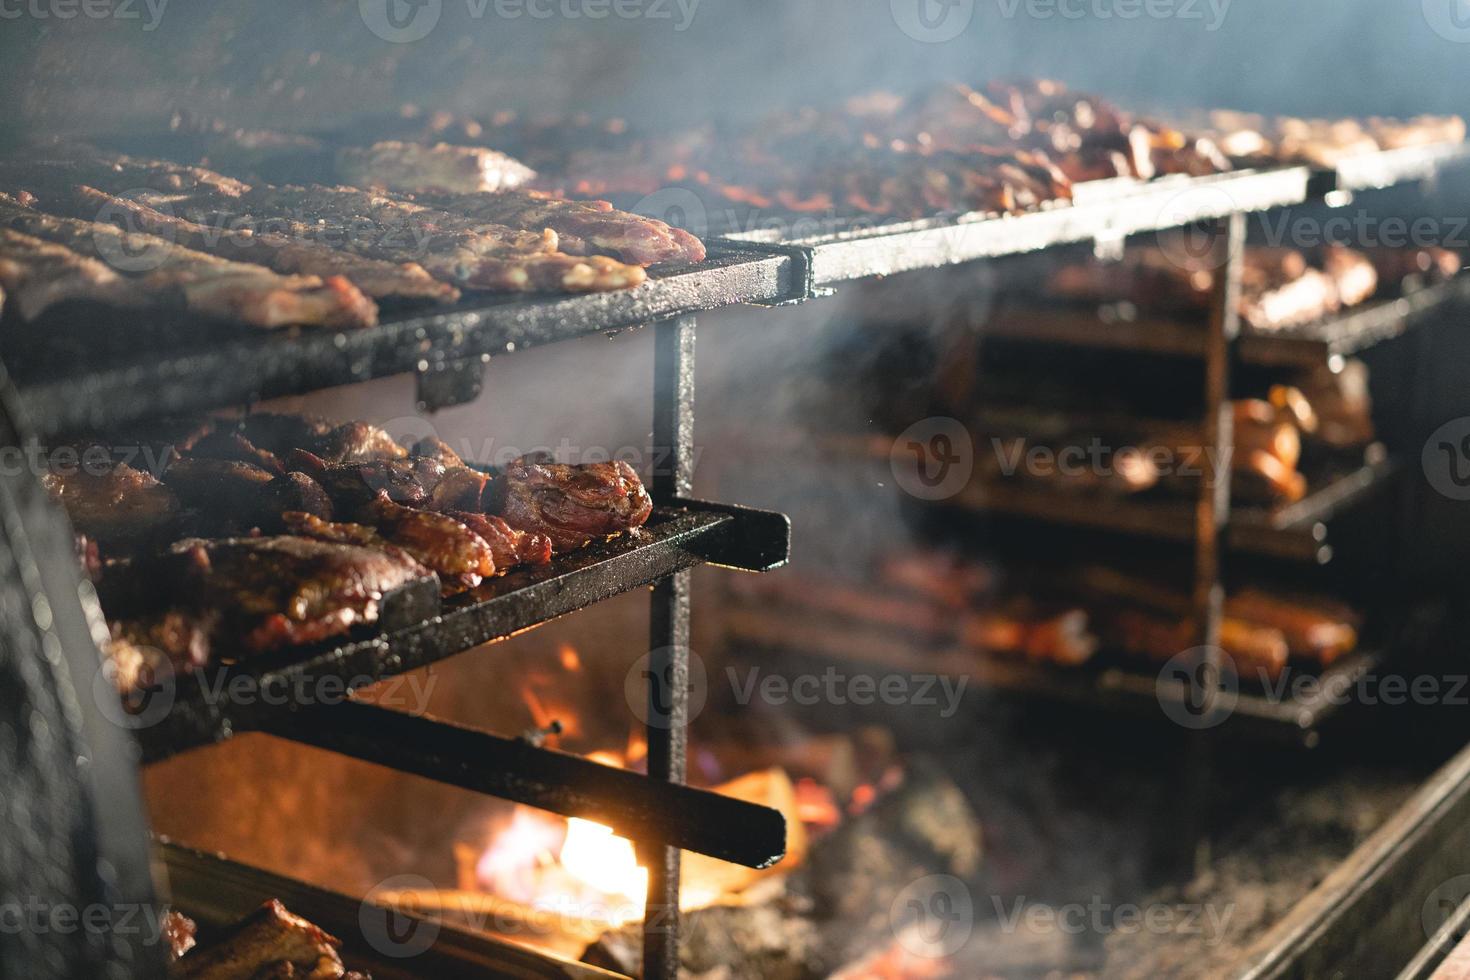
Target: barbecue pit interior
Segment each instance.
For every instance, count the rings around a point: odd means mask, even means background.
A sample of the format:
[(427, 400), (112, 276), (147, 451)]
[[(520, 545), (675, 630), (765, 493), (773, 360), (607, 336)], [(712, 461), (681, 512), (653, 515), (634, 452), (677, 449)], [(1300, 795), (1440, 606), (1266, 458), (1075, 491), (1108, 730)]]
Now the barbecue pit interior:
[(1463, 977), (1470, 904), (1470, 750), (1464, 716), (1470, 426), (1466, 396), (1467, 32), (1455, 4), (1204, 2), (759, 2), (337, 0), (306, 6), (0, 3), (0, 751), (0, 978), (498, 978), (811, 979)]

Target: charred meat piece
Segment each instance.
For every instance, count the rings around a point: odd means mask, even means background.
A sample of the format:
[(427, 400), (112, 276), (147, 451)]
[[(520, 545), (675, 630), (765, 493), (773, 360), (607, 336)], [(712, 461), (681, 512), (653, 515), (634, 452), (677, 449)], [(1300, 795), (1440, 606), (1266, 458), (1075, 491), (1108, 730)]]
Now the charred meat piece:
[(340, 425), (326, 433), (315, 446), (302, 446), (310, 451), (332, 463), (366, 462), (376, 460), (403, 459), (408, 453), (386, 431), (363, 421), (354, 421)]
[(169, 961), (173, 963), (196, 946), (197, 925), (194, 921), (173, 909), (169, 909), (164, 912), (162, 919), (162, 937), (167, 944)]
[(411, 506), (422, 507), (429, 505), (434, 490), (445, 477), (445, 467), (435, 460), (424, 458), (396, 459), (330, 464), (309, 452), (298, 450), (288, 458), (288, 467), (306, 473), (319, 483), (332, 501), (335, 512), (341, 517), (352, 519), (364, 513), (382, 492), (392, 502)]
[(390, 500), (385, 493), (381, 493), (370, 507), (373, 523), (387, 540), (406, 551), (439, 574), (446, 587), (473, 587), (497, 572), (490, 544), (460, 521), (446, 515), (402, 506)]
[(140, 543), (172, 526), (179, 508), (175, 494), (152, 475), (123, 464), (109, 465), (99, 473), (85, 463), (62, 468), (53, 460), (50, 470), (42, 476), (42, 482), (51, 494), (62, 503), (76, 529), (106, 547)]
[(315, 452), (334, 427), (331, 422), (317, 416), (266, 412), (252, 412), (242, 417), (236, 424), (237, 432), (253, 445), (284, 459), (296, 448)]
[(543, 565), (550, 562), (552, 554), (552, 544), (547, 535), (513, 529), (503, 518), (478, 512), (450, 511), (448, 515), (463, 523), (489, 544), (494, 558), (496, 573), (502, 574), (519, 565)]
[(460, 510), (477, 511), (481, 509), (483, 493), (490, 478), (486, 473), (463, 466), (446, 468), (443, 477), (431, 491), (428, 508), (437, 511), (449, 511)]
[(557, 234), (549, 229), (522, 230), (433, 209), (415, 203), (347, 187), (289, 187), (259, 187), (240, 199), (211, 195), (178, 203), (179, 211), (201, 224), (265, 229), (298, 235), (365, 256), (393, 262), (417, 262), (433, 276), (468, 288), (508, 292), (585, 292), (615, 290), (640, 284), (646, 277), (642, 269), (602, 256), (577, 257), (558, 251)]
[[(340, 941), (306, 920), (292, 914), (278, 900), (271, 900), (234, 927), (230, 934), (218, 942), (195, 949), (178, 960), (174, 968), (181, 980), (246, 980), (258, 977), (295, 976), (306, 978), (341, 978), (347, 973), (338, 953)], [(280, 973), (277, 969), (286, 965), (294, 972)]]
[(359, 514), (362, 523), (327, 522), (304, 514), (289, 513), (282, 516), (291, 532), (323, 540), (404, 552), (438, 574), (446, 592), (455, 592), (474, 587), (496, 572), (494, 553), (489, 543), (463, 522), (447, 515), (398, 505), (383, 494)]
[(296, 470), (277, 477), (264, 487), (255, 503), (254, 519), (256, 524), (268, 532), (278, 532), (284, 529), (283, 516), (288, 513), (305, 514), (328, 522), (334, 517), (334, 508), (330, 497), (322, 486), (308, 474)]
[(316, 325), (337, 328), (369, 326), (377, 322), (377, 306), (343, 277), (284, 276), (259, 266), (222, 259), (184, 247), (162, 237), (125, 231), (111, 224), (49, 215), (25, 206), (16, 199), (0, 193), (0, 224), (34, 237), (63, 245), (81, 255), (106, 261), (126, 258), (128, 282), (135, 283), (157, 303), (212, 317), (243, 322), (263, 329), (295, 325)]
[(337, 250), (318, 242), (269, 231), (257, 232), (249, 228), (210, 227), (168, 213), (165, 202), (155, 202), (156, 207), (142, 201), (111, 195), (90, 187), (82, 186), (42, 197), (45, 207), (79, 217), (110, 221), (125, 229), (161, 236), (182, 246), (228, 260), (262, 266), (285, 275), (317, 276), (325, 279), (344, 276), (369, 297), (451, 302), (459, 297), (458, 289), (436, 280), (417, 263), (386, 261)]
[(183, 505), (200, 513), (211, 530), (233, 529), (239, 531), (248, 530), (266, 487), (277, 477), (271, 472), (253, 463), (232, 459), (197, 458), (192, 456), (174, 461), (164, 473), (164, 484), (175, 493)]
[(513, 462), (491, 483), (489, 512), (502, 516), (508, 524), (521, 530), (545, 534), (558, 552), (576, 549), (593, 540), (643, 525), (652, 511), (652, 501), (632, 468), (624, 460), (570, 466), (524, 457)]
[(284, 473), (285, 469), (276, 453), (258, 447), (236, 430), (224, 429), (215, 429), (199, 437), (185, 450), (187, 458), (246, 462), (274, 474)]
[[(127, 694), (161, 680), (167, 673), (184, 674), (205, 665), (211, 660), (214, 649), (214, 638), (220, 627), (220, 614), (215, 611), (198, 612), (182, 609), (171, 609), (158, 613), (112, 622), (110, 626), (111, 638), (108, 651), (115, 670), (115, 682), (120, 692)], [(161, 655), (167, 663), (167, 668), (157, 658)]]
[(27, 148), (0, 160), (0, 184), (38, 192), (47, 188), (87, 185), (115, 194), (146, 188), (164, 194), (189, 194), (205, 192), (227, 196), (238, 196), (249, 189), (247, 184), (207, 169), (162, 160), (107, 153), (90, 146), (76, 143), (58, 143), (44, 146)]
[(416, 443), (410, 448), (409, 455), (418, 458), (426, 458), (436, 460), (449, 468), (454, 468), (467, 466), (462, 457), (451, 447), (447, 443), (435, 436), (427, 436)]
[(150, 304), (148, 295), (99, 260), (76, 252), (65, 246), (6, 228), (0, 228), (0, 295), (5, 301), (5, 309), (12, 310), (24, 320), (34, 319), (55, 304), (73, 300), (94, 301), (120, 307), (141, 307)]
[[(187, 539), (176, 543), (165, 555), (139, 565), (134, 571), (178, 605), (158, 616), (143, 616), (123, 625), (123, 638), (146, 642), (173, 616), (181, 632), (189, 636), (187, 663), (196, 662), (192, 652), (204, 647), (213, 655), (249, 654), (340, 635), (356, 624), (375, 622), (383, 595), (429, 574), (422, 566), (403, 554), (289, 536), (224, 539)], [(173, 655), (182, 651), (179, 642), (151, 644)]]
[(433, 145), (398, 141), (381, 141), (366, 147), (353, 147), (340, 150), (337, 156), (337, 172), (341, 181), (358, 186), (404, 192), (434, 191), (464, 193), (505, 191), (522, 186), (535, 176), (534, 171), (509, 156), (487, 148), (437, 143)]
[(705, 260), (705, 245), (692, 234), (656, 219), (616, 210), (606, 201), (566, 200), (534, 191), (512, 191), (492, 194), (420, 194), (419, 199), (448, 211), (464, 214), (477, 219), (523, 229), (552, 228), (558, 235), (561, 250), (573, 254), (606, 253), (640, 266), (671, 262), (695, 263)]

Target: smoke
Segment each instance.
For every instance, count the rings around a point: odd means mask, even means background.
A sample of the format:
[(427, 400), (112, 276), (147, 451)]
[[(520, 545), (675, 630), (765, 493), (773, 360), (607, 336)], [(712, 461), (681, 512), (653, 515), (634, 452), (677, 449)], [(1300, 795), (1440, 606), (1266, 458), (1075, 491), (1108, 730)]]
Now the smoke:
[(938, 81), (1048, 75), (1132, 104), (1174, 107), (1221, 106), (1297, 114), (1406, 114), (1459, 111), (1470, 70), (1453, 0), (1388, 4), (1366, 0), (1019, 0), (702, 0), (423, 0), (413, 22), (429, 27), (422, 37), (376, 25), (373, 2), (328, 2), (308, 5), (86, 4), (80, 15), (67, 0), (0, 0), (0, 97), (10, 109), (8, 125), (73, 133), (161, 126), (176, 108), (218, 114), (244, 125), (321, 128), (409, 101), (483, 115), (507, 109), (623, 116), (652, 127), (747, 120), (779, 108), (832, 102), (877, 87), (909, 92)]

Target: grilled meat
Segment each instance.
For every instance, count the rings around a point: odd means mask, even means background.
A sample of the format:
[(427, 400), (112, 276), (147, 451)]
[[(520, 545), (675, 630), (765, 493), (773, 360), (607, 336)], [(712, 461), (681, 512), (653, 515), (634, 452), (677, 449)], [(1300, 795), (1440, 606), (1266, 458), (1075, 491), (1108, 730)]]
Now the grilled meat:
[(366, 512), (381, 492), (392, 502), (419, 507), (429, 506), (434, 490), (444, 478), (446, 468), (435, 460), (424, 458), (378, 460), (366, 462), (330, 464), (309, 452), (297, 449), (288, 459), (288, 467), (305, 473), (320, 483), (332, 502), (335, 512), (342, 518), (351, 519)]
[(90, 300), (123, 307), (141, 307), (150, 304), (149, 296), (97, 259), (76, 252), (65, 246), (0, 226), (0, 301), (0, 309), (12, 310), (23, 319), (33, 319), (55, 304), (70, 300)]
[(304, 450), (328, 463), (364, 463), (371, 460), (397, 460), (408, 454), (387, 432), (365, 422), (345, 422), (339, 426), (319, 417), (254, 411), (235, 423), (235, 430), (252, 444), (280, 457), (286, 457), (296, 450)]
[(565, 200), (534, 191), (516, 191), (490, 194), (439, 193), (418, 195), (418, 201), (478, 220), (525, 229), (551, 228), (558, 234), (560, 250), (577, 255), (604, 253), (641, 266), (672, 262), (696, 263), (705, 260), (705, 245), (692, 234), (659, 220), (616, 210), (606, 201)]
[(305, 514), (289, 513), (282, 516), (291, 532), (323, 540), (394, 550), (400, 549), (438, 574), (446, 592), (454, 592), (473, 587), (496, 572), (493, 550), (488, 542), (461, 521), (449, 516), (396, 504), (383, 493), (361, 515), (363, 523), (328, 522)]
[(300, 977), (306, 980), (335, 980), (348, 976), (338, 953), (340, 941), (306, 920), (292, 914), (278, 900), (271, 900), (238, 924), (229, 935), (214, 943), (193, 950), (180, 958), (174, 968), (180, 980), (247, 980), (259, 977)]
[(558, 237), (551, 230), (525, 231), (444, 212), (387, 196), (343, 187), (286, 187), (258, 188), (240, 198), (210, 195), (178, 203), (177, 208), (192, 220), (207, 225), (276, 230), (370, 257), (393, 262), (416, 262), (434, 276), (467, 288), (513, 292), (582, 292), (615, 290), (640, 284), (646, 277), (642, 269), (602, 256), (576, 257), (557, 251)]
[(158, 635), (170, 629), (186, 637), (185, 644), (174, 640), (150, 644), (173, 655), (189, 650), (188, 663), (197, 664), (201, 649), (211, 655), (246, 655), (340, 635), (357, 624), (375, 622), (383, 595), (429, 574), (421, 565), (402, 553), (284, 536), (225, 539), (188, 539), (175, 543), (167, 553), (139, 563), (132, 574), (148, 581), (159, 595), (168, 595), (176, 606), (160, 614), (138, 616), (122, 625), (118, 635), (131, 640), (167, 639)]
[(108, 153), (83, 144), (59, 143), (46, 146), (28, 148), (0, 159), (0, 185), (33, 191), (87, 185), (98, 188), (107, 193), (120, 194), (146, 189), (168, 195), (207, 193), (236, 197), (249, 189), (247, 184), (204, 168), (179, 164), (171, 161)]
[(211, 532), (229, 531), (244, 532), (252, 526), (267, 487), (278, 475), (254, 463), (236, 459), (221, 459), (189, 456), (173, 461), (163, 475), (163, 483), (176, 494), (183, 506), (199, 513), (206, 521), (206, 528)]
[(167, 944), (170, 963), (175, 961), (196, 946), (197, 926), (192, 920), (173, 909), (169, 909), (164, 912), (162, 919), (162, 937)]
[(257, 447), (240, 432), (225, 428), (216, 428), (202, 434), (182, 450), (187, 458), (235, 461), (253, 464), (273, 474), (285, 473), (284, 465), (276, 453)]
[(502, 516), (509, 525), (520, 530), (545, 534), (559, 553), (581, 547), (590, 541), (643, 525), (652, 511), (652, 501), (630, 465), (622, 461), (575, 465), (560, 464), (524, 457), (512, 463), (491, 483), (487, 511)]
[(458, 289), (434, 279), (417, 263), (386, 261), (337, 250), (314, 241), (268, 231), (256, 232), (248, 228), (213, 228), (167, 213), (165, 201), (154, 207), (137, 200), (114, 196), (86, 186), (73, 188), (69, 195), (46, 196), (45, 203), (50, 207), (56, 201), (66, 212), (77, 217), (109, 221), (125, 229), (159, 235), (182, 246), (228, 260), (263, 266), (282, 274), (330, 277), (343, 276), (370, 297), (451, 302), (459, 297)]
[(504, 154), (486, 148), (437, 143), (433, 145), (398, 141), (382, 141), (369, 146), (343, 149), (337, 154), (337, 172), (342, 181), (356, 186), (404, 192), (433, 191), (464, 193), (506, 191), (522, 186), (535, 176), (534, 171)]
[(549, 563), (552, 555), (552, 541), (544, 534), (513, 529), (503, 518), (478, 512), (462, 511), (449, 511), (448, 515), (464, 524), (487, 542), (493, 554), (496, 574), (502, 574), (519, 565), (537, 566)]
[(42, 477), (43, 486), (65, 507), (75, 529), (105, 547), (139, 544), (173, 527), (179, 508), (178, 497), (151, 474), (124, 464), (110, 464), (100, 470), (84, 462), (62, 468), (54, 459), (50, 468)]
[(401, 548), (438, 573), (446, 587), (473, 587), (496, 572), (493, 552), (489, 543), (462, 522), (444, 514), (406, 507), (394, 502), (383, 491), (369, 508), (373, 523), (385, 539)]
[(290, 513), (303, 513), (329, 522), (336, 512), (330, 497), (320, 483), (307, 474), (299, 471), (292, 471), (274, 479), (264, 487), (256, 503), (254, 522), (264, 530), (274, 533), (286, 530), (283, 515)]
[(160, 237), (123, 231), (114, 225), (49, 215), (25, 206), (16, 199), (0, 193), (0, 224), (28, 235), (66, 246), (81, 255), (124, 266), (122, 271), (156, 302), (208, 316), (236, 320), (258, 327), (272, 328), (290, 325), (317, 325), (337, 328), (367, 326), (376, 322), (377, 307), (344, 277), (324, 279), (314, 276), (283, 276), (262, 267), (222, 259), (189, 249)]

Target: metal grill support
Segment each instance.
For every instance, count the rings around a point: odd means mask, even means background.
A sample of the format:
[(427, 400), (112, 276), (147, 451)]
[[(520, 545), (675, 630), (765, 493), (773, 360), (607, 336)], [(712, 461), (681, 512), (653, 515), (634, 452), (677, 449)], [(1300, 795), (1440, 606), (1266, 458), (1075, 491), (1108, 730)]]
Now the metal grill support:
[[(650, 652), (646, 674), (648, 685), (647, 737), (649, 778), (682, 783), (686, 778), (689, 669), (690, 573), (685, 569), (660, 580), (653, 589), (650, 613)], [(659, 322), (655, 328), (655, 364), (653, 420), (653, 497), (661, 504), (692, 495), (695, 317), (685, 316)], [(646, 842), (644, 859), (650, 871), (644, 923), (643, 973), (645, 980), (676, 980), (679, 974), (679, 893), (681, 861), (679, 848), (660, 842)]]

